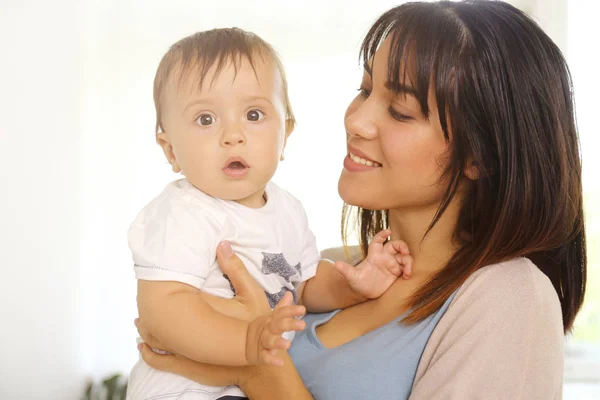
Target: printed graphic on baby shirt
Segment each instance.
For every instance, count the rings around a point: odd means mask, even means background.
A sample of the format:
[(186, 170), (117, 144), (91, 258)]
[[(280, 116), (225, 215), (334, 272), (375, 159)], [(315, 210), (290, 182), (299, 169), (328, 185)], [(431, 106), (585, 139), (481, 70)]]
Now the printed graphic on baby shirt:
[[(297, 273), (301, 276), (301, 264), (299, 263), (294, 266), (290, 265), (281, 253), (278, 254), (262, 252), (263, 256), (261, 271), (264, 275), (275, 274), (282, 277), (286, 282), (290, 282), (290, 278)], [(271, 308), (274, 308), (283, 297), (287, 291), (292, 292), (294, 304), (297, 304), (297, 292), (295, 288), (291, 290), (287, 287), (283, 286), (278, 293), (270, 293), (266, 291), (265, 292)], [(231, 281), (227, 275), (223, 273), (223, 278), (227, 280), (230, 287), (235, 297), (236, 291)]]
[(286, 292), (290, 291), (291, 292), (293, 296), (293, 301), (295, 305), (297, 302), (297, 293), (296, 289), (291, 290), (286, 287), (282, 287), (280, 291), (278, 293), (272, 294), (269, 293), (265, 291), (265, 293), (269, 302), (271, 308), (273, 309), (279, 302), (282, 299)]
[[(291, 290), (286, 287), (282, 287), (280, 291), (277, 293), (272, 294), (265, 291), (266, 296), (271, 308), (274, 308), (277, 304), (283, 297), (287, 291), (292, 292), (294, 304), (298, 303), (297, 302), (297, 293), (296, 289)], [(230, 287), (235, 297), (236, 292), (234, 287), (229, 277), (225, 274), (223, 274), (223, 278), (229, 282)]]
[(262, 252), (263, 256), (261, 272), (266, 275), (271, 274), (276, 274), (284, 278), (286, 282), (290, 282), (290, 278), (297, 273), (301, 276), (301, 265), (299, 262), (297, 265), (293, 266), (290, 265), (281, 253), (276, 254), (270, 253)]

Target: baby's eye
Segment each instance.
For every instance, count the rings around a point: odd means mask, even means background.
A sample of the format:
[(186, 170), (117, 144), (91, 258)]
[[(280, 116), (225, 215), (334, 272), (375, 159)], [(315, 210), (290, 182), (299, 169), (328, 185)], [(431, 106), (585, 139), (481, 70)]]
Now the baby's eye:
[(202, 114), (197, 118), (196, 122), (201, 125), (206, 126), (208, 126), (214, 123), (215, 121), (215, 117), (209, 114)]
[(250, 110), (246, 115), (246, 118), (250, 121), (258, 121), (265, 117), (261, 110), (255, 109), (254, 110)]

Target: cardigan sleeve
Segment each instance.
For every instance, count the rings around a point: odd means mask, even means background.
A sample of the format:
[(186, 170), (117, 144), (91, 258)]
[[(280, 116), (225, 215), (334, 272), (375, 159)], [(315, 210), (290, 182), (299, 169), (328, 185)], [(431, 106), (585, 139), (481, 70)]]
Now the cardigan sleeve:
[(428, 341), (418, 367), (411, 394), (410, 400), (455, 399), (562, 399), (564, 351), (564, 339), (561, 309), (558, 297), (549, 279), (528, 259), (520, 258), (483, 268), (474, 273), (462, 286)]

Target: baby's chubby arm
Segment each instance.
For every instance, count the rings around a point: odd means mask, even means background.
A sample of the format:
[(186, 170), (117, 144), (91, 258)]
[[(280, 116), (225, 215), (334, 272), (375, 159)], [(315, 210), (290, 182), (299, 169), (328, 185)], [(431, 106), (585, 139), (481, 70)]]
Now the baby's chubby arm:
[(321, 260), (318, 265), (316, 275), (310, 279), (300, 284), (298, 291), (298, 304), (304, 305), (307, 311), (315, 313), (331, 311), (336, 309), (343, 308), (365, 301), (367, 298), (354, 291), (348, 284), (348, 282), (344, 277), (336, 268), (332, 262), (328, 260)]
[[(269, 354), (269, 349), (285, 349), (289, 347), (288, 341), (281, 338), (281, 332), (270, 333), (272, 317), (268, 315), (261, 316), (250, 321), (236, 318), (215, 310), (204, 298), (200, 290), (186, 284), (170, 281), (152, 281), (138, 280), (138, 311), (141, 319), (147, 321), (148, 330), (165, 346), (167, 351), (183, 355), (196, 361), (218, 365), (239, 366), (265, 363), (278, 364)], [(294, 330), (297, 322), (294, 318), (298, 312), (288, 307), (278, 311), (281, 316), (275, 323), (279, 324), (283, 323), (287, 330)], [(223, 306), (233, 314), (240, 312), (231, 307), (232, 303), (219, 303)]]
[(171, 281), (154, 281), (138, 280), (138, 293), (137, 297), (139, 318), (146, 321), (150, 332), (164, 344), (167, 351), (184, 355), (197, 361), (220, 365), (242, 366), (249, 364), (246, 355), (246, 340), (250, 322), (219, 313), (200, 296), (200, 290), (183, 283)]
[(401, 240), (391, 240), (385, 243), (391, 232), (387, 229), (377, 234), (369, 246), (367, 258), (354, 267), (338, 260), (335, 264), (327, 260), (320, 261), (315, 276), (302, 284), (299, 290), (299, 297), (309, 312), (324, 312), (346, 307), (381, 296), (400, 275), (408, 279), (412, 272), (412, 266), (413, 260), (409, 253), (408, 246)]

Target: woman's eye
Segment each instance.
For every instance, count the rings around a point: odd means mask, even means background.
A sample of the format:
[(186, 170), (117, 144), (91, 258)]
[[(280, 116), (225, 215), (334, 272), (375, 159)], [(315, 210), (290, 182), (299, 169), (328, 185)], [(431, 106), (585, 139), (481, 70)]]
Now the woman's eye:
[(251, 110), (246, 114), (246, 118), (250, 121), (258, 121), (265, 117), (263, 113), (259, 110), (254, 109), (256, 110)]
[(402, 114), (398, 112), (391, 107), (390, 106), (389, 111), (390, 115), (395, 119), (399, 121), (405, 122), (413, 119), (413, 118), (407, 115)]
[(216, 118), (209, 114), (202, 114), (197, 118), (196, 122), (204, 126), (208, 126), (214, 123)]
[(359, 95), (365, 98), (369, 97), (370, 93), (371, 94), (370, 90), (367, 89), (361, 86), (358, 90), (359, 91)]

